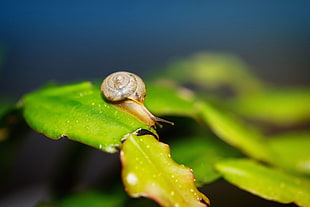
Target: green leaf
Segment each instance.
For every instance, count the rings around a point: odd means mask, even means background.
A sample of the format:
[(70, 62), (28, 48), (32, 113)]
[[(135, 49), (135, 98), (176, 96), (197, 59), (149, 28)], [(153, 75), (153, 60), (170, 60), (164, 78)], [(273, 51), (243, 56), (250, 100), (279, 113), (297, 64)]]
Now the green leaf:
[(211, 105), (206, 103), (201, 103), (201, 114), (204, 119), (209, 125), (214, 132), (222, 139), (233, 146), (239, 149), (249, 156), (250, 156), (259, 160), (267, 161), (271, 160), (269, 151), (266, 147), (266, 142), (260, 132), (242, 122), (240, 119), (227, 111), (221, 110)]
[(220, 109), (208, 103), (199, 101), (191, 91), (183, 89), (174, 85), (166, 85), (148, 84), (149, 93), (146, 101), (146, 105), (153, 113), (165, 115), (177, 115), (188, 116), (199, 120), (199, 116), (205, 120), (216, 134), (225, 141), (241, 150), (246, 154), (259, 160), (270, 161), (270, 153), (266, 147), (266, 141), (259, 131), (256, 130), (245, 124), (242, 120), (223, 109)]
[(194, 176), (189, 168), (178, 164), (173, 161), (169, 153), (169, 146), (158, 141), (152, 135), (137, 136), (131, 133), (122, 146), (121, 153), (121, 158), (123, 167), (122, 172), (123, 181), (127, 191), (132, 197), (138, 197), (143, 196), (154, 200), (162, 206), (206, 206), (200, 201), (203, 200), (209, 204), (209, 200), (201, 193), (197, 189), (194, 183)]
[(125, 194), (115, 193), (108, 193), (96, 191), (85, 191), (87, 192), (82, 192), (74, 194), (67, 196), (61, 200), (56, 202), (52, 204), (48, 203), (40, 203), (35, 207), (86, 207), (84, 206), (91, 207), (116, 207), (123, 206), (125, 202), (126, 197)]
[(126, 197), (124, 195), (120, 196), (119, 194), (111, 194), (96, 192), (88, 192), (84, 193), (81, 193), (72, 195), (62, 200), (57, 206), (60, 207), (83, 207), (87, 206), (92, 207), (103, 207), (101, 206), (110, 207), (116, 207), (123, 206)]
[(121, 144), (121, 140), (125, 135), (133, 132), (140, 128), (149, 128), (130, 115), (118, 110), (104, 100), (99, 89), (88, 82), (64, 86), (57, 86), (45, 88), (27, 95), (23, 99), (24, 111), (23, 109), (24, 116), (28, 124), (34, 129), (43, 133), (50, 138), (57, 139), (64, 136), (69, 138), (103, 150), (109, 152), (116, 152), (115, 148)]
[(6, 98), (0, 98), (0, 142), (5, 140), (10, 137), (12, 131), (17, 124), (21, 122), (21, 118), (22, 119), (17, 106), (14, 102), (13, 100)]
[(219, 161), (226, 158), (239, 157), (241, 156), (241, 153), (217, 138), (209, 134), (198, 136), (188, 137), (178, 140), (176, 140), (170, 143), (172, 154), (176, 161), (192, 168), (194, 173), (197, 185), (201, 186), (205, 184), (213, 182), (221, 176), (218, 172), (214, 170), (214, 164)]
[(157, 115), (184, 116), (195, 118), (197, 117), (197, 113), (199, 108), (195, 107), (196, 98), (193, 92), (189, 90), (173, 84), (165, 82), (159, 82), (155, 83), (147, 83), (147, 96), (145, 102), (145, 106), (153, 113)]
[(273, 89), (265, 90), (260, 93), (255, 94), (246, 96), (238, 97), (230, 103), (230, 107), (231, 106), (239, 113), (249, 118), (263, 121), (280, 125), (291, 125), (304, 122), (310, 120), (310, 89), (304, 88), (288, 88), (286, 89)]
[(237, 57), (231, 54), (205, 53), (199, 53), (190, 57), (176, 60), (167, 65), (164, 70), (160, 71), (159, 78), (168, 78), (175, 80), (179, 82), (189, 84), (187, 83), (193, 84), (201, 88), (214, 89), (219, 88), (224, 86), (228, 86), (238, 93), (243, 94), (247, 94), (252, 93), (258, 91), (263, 88), (262, 84), (250, 71), (249, 66)]
[(261, 133), (243, 122), (243, 121), (226, 110), (218, 108), (206, 102), (202, 102), (198, 100), (193, 92), (174, 85), (168, 85), (148, 84), (149, 93), (146, 99), (146, 106), (153, 112), (157, 114), (168, 115), (176, 115), (192, 117), (199, 120), (199, 116), (205, 120), (216, 134), (226, 142), (236, 147), (241, 150), (246, 154), (259, 160), (270, 161), (270, 153), (266, 147), (266, 142)]
[(294, 171), (301, 173), (310, 174), (310, 152), (309, 148), (310, 144), (310, 132), (304, 131), (306, 132), (293, 132), (279, 135), (273, 138), (268, 141), (268, 147), (272, 150), (273, 156), (272, 155), (273, 160), (272, 160), (274, 164), (285, 168)]
[[(300, 141), (301, 144), (294, 143), (288, 144), (286, 148), (282, 147), (270, 146), (278, 149), (272, 149), (268, 148), (268, 143), (264, 136), (257, 130), (248, 125), (235, 115), (231, 113), (226, 109), (220, 109), (220, 108), (205, 102), (198, 101), (194, 94), (174, 85), (166, 86), (168, 85), (148, 84), (150, 93), (146, 100), (147, 107), (156, 114), (169, 115), (177, 115), (188, 116), (196, 119), (200, 115), (208, 124), (212, 130), (215, 133), (226, 142), (239, 149), (249, 156), (256, 159), (279, 165), (285, 166), (294, 170), (305, 173), (309, 171), (307, 162), (308, 156), (303, 150), (296, 152), (299, 148), (301, 149), (309, 145), (301, 143), (307, 142), (306, 140)], [(289, 156), (293, 159), (283, 159), (286, 155), (286, 151), (289, 145), (297, 147), (291, 147), (290, 152), (293, 153)], [(197, 180), (206, 180), (202, 182), (208, 182), (208, 178), (212, 180), (213, 175), (209, 177), (197, 176)], [(194, 165), (187, 163), (185, 163), (195, 169)], [(300, 159), (296, 159), (298, 155)], [(272, 150), (276, 152), (271, 152)]]
[(0, 98), (0, 119), (2, 119), (5, 114), (12, 108), (14, 107), (12, 106), (16, 107), (15, 106), (12, 101), (2, 98)]
[(239, 187), (247, 191), (266, 199), (275, 201), (283, 203), (289, 203), (293, 202), (301, 206), (306, 207), (310, 207), (310, 184), (309, 180), (294, 176), (278, 170), (264, 166), (255, 162), (251, 160), (245, 159), (233, 159), (224, 161), (226, 160), (220, 162), (216, 164), (216, 168), (223, 176), (226, 180)]
[(17, 103), (16, 105), (15, 101), (9, 98), (4, 97), (0, 97), (0, 124), (5, 124), (3, 123), (7, 121), (3, 120), (10, 114), (13, 112), (15, 112), (18, 108)]

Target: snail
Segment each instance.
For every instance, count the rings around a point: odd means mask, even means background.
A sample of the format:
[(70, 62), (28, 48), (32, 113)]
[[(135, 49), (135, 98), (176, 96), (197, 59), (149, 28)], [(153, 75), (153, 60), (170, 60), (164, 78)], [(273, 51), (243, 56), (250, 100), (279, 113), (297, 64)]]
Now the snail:
[(174, 123), (160, 118), (155, 116), (144, 106), (144, 102), (146, 95), (146, 87), (143, 81), (140, 77), (135, 74), (127, 72), (115, 72), (106, 77), (103, 81), (101, 87), (101, 91), (106, 100), (111, 103), (117, 108), (121, 110), (130, 114), (138, 119), (143, 123), (148, 126), (154, 126), (158, 122), (164, 122), (169, 124), (174, 125)]

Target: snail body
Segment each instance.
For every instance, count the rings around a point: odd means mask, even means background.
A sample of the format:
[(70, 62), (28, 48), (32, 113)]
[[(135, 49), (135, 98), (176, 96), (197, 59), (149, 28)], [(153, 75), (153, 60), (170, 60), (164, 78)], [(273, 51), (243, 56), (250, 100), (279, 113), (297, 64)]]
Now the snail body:
[(173, 125), (173, 123), (160, 118), (155, 116), (144, 106), (144, 102), (146, 95), (146, 87), (142, 79), (138, 76), (132, 73), (126, 72), (115, 72), (106, 77), (103, 81), (101, 87), (101, 91), (106, 100), (111, 103), (117, 108), (121, 110), (130, 114), (138, 119), (143, 123), (148, 126), (154, 126), (158, 122), (165, 122)]

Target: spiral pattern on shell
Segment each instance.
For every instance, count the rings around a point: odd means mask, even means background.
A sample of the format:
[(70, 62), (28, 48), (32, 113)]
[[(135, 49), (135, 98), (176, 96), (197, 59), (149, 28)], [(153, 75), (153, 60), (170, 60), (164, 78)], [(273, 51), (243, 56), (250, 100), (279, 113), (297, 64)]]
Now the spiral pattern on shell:
[(139, 103), (143, 103), (146, 95), (146, 88), (144, 83), (142, 79), (138, 76), (132, 73), (126, 72), (115, 72), (106, 77), (103, 81), (101, 86), (101, 90), (104, 96), (108, 101), (115, 102), (122, 101), (127, 99), (135, 101)]

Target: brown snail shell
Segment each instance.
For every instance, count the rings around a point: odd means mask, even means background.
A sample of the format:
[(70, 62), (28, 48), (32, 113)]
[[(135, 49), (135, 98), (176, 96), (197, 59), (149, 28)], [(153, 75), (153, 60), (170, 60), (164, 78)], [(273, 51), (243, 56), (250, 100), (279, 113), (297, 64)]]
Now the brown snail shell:
[(173, 125), (173, 123), (157, 117), (152, 114), (148, 110), (144, 105), (144, 101), (146, 96), (146, 87), (143, 81), (140, 77), (135, 74), (127, 72), (116, 72), (111, 74), (104, 79), (101, 86), (101, 92), (108, 102), (112, 103), (115, 107), (132, 115), (138, 119), (143, 123), (148, 126), (154, 126), (158, 122), (165, 122)]

